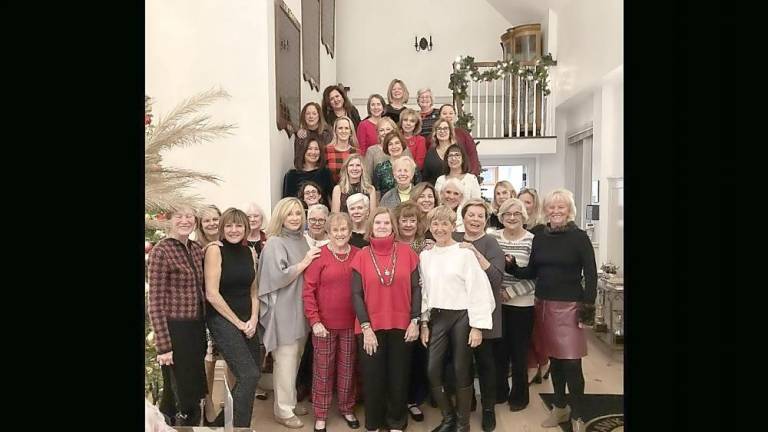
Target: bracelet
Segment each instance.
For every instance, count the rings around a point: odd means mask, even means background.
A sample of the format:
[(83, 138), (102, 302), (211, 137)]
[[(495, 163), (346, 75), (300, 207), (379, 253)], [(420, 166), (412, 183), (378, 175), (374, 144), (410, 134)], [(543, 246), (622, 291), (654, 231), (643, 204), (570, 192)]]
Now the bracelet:
[(371, 328), (370, 322), (366, 322), (361, 324), (360, 325), (360, 326), (362, 330), (369, 329)]

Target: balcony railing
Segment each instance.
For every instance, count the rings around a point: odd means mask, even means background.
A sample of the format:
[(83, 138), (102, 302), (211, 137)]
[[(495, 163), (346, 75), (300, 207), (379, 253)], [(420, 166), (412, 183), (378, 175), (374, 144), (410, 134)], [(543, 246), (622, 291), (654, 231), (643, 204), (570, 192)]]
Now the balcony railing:
[[(466, 124), (476, 138), (509, 138), (554, 136), (554, 126), (549, 105), (549, 90), (545, 87), (548, 77), (546, 68), (554, 64), (549, 57), (547, 63), (534, 66), (516, 65), (512, 67), (509, 62), (479, 62), (469, 61), (465, 58), (454, 63), (454, 73), (451, 77), (451, 87), (454, 91), (454, 101), (460, 121)], [(464, 82), (459, 85), (453, 84), (462, 77)]]

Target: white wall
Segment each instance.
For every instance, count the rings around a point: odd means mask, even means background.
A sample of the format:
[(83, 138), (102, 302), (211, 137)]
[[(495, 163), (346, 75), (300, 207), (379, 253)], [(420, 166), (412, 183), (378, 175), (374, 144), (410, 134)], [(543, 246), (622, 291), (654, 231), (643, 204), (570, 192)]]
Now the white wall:
[(623, 64), (623, 2), (614, 0), (570, 1), (557, 11), (558, 33), (557, 55), (558, 91), (558, 100), (562, 103), (588, 88), (598, 85), (606, 74)]
[[(471, 55), (478, 61), (493, 61), (501, 59), (500, 36), (512, 25), (484, 0), (473, 1), (457, 0), (357, 0), (336, 2), (337, 20), (338, 79), (351, 88), (350, 97), (354, 99), (366, 99), (370, 94), (379, 93), (386, 97), (387, 86), (393, 78), (400, 78), (406, 83), (412, 96), (407, 105), (416, 107), (416, 92), (419, 87), (430, 87), (436, 97), (452, 97), (448, 84), (453, 62), (458, 55)], [(432, 51), (415, 52), (414, 37), (418, 35), (427, 37), (431, 35), (434, 46)]]
[[(293, 145), (285, 133), (277, 130), (275, 113), (274, 28), (275, 5), (273, 1), (229, 0), (225, 2), (210, 0), (146, 0), (145, 29), (146, 93), (154, 99), (153, 113), (156, 117), (169, 111), (182, 100), (211, 87), (220, 86), (232, 95), (231, 99), (214, 104), (204, 111), (212, 115), (213, 121), (235, 123), (239, 126), (232, 136), (214, 143), (174, 150), (163, 157), (167, 165), (214, 173), (224, 179), (219, 186), (201, 183), (193, 191), (222, 208), (239, 205), (248, 200), (254, 200), (270, 209), (280, 197), (283, 175), (292, 163)], [(331, 59), (321, 44), (321, 89), (336, 80), (336, 61)], [(312, 100), (319, 101), (321, 95), (302, 80), (302, 103)], [(301, 0), (286, 0), (287, 4), (297, 18), (301, 19)]]

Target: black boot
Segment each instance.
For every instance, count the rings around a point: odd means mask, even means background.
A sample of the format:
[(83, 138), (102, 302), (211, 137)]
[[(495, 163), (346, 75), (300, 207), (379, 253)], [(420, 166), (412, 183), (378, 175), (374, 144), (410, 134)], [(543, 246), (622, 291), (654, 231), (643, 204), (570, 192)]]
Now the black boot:
[(495, 409), (493, 408), (483, 408), (481, 425), (483, 432), (490, 432), (494, 431), (496, 426)]
[(442, 414), (443, 418), (440, 424), (430, 432), (456, 432), (456, 413), (450, 399), (442, 387), (436, 387), (431, 389), (432, 395)]
[(474, 387), (471, 385), (466, 387), (458, 389), (456, 393), (457, 403), (457, 415), (456, 432), (469, 432), (470, 428), (469, 420), (470, 420), (471, 405), (474, 392)]

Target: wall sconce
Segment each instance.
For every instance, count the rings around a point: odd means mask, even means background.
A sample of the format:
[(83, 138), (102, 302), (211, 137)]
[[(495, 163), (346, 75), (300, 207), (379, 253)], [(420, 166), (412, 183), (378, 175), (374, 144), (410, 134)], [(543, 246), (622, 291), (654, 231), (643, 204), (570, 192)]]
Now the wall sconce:
[(427, 51), (431, 51), (433, 47), (432, 39), (431, 38), (431, 34), (429, 37), (429, 41), (427, 41), (426, 37), (422, 37), (420, 40), (417, 35), (415, 38), (414, 46), (417, 52), (427, 50)]

